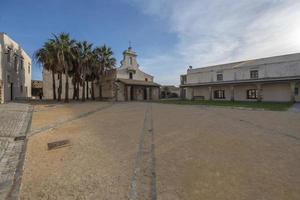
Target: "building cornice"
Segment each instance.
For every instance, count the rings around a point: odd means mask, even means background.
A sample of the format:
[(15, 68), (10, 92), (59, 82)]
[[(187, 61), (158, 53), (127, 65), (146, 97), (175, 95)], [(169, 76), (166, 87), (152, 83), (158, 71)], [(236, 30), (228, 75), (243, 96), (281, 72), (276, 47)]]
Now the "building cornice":
[(206, 86), (220, 85), (235, 84), (242, 84), (261, 83), (276, 82), (287, 81), (291, 81), (300, 80), (300, 76), (291, 76), (287, 77), (272, 77), (256, 79), (249, 79), (237, 80), (223, 81), (205, 82), (201, 83), (197, 83), (181, 84), (180, 87), (187, 87)]

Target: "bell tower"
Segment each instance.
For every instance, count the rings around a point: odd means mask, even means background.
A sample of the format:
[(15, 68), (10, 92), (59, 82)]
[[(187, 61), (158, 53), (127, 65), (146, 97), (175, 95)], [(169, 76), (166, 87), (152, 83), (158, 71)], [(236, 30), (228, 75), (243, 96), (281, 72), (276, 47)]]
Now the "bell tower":
[(136, 59), (137, 58), (137, 54), (133, 51), (131, 45), (130, 45), (127, 50), (126, 49), (123, 53), (123, 60), (121, 62), (121, 68), (125, 68), (135, 70), (139, 68), (139, 66)]

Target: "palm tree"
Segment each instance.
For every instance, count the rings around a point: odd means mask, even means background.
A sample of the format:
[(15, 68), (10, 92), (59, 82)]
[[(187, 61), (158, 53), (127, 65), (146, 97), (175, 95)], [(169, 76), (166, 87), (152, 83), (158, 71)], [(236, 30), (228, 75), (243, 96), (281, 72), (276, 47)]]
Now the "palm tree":
[(70, 37), (68, 33), (62, 33), (58, 35), (54, 35), (54, 38), (56, 49), (58, 64), (63, 70), (63, 71), (65, 75), (66, 82), (65, 83), (65, 102), (68, 102), (69, 100), (69, 73), (71, 69), (70, 67), (71, 67), (72, 60), (74, 56), (72, 53), (73, 53), (72, 48), (74, 48), (75, 40), (70, 39)]
[(107, 45), (102, 45), (104, 46), (99, 47), (94, 50), (94, 52), (97, 56), (97, 58), (99, 62), (99, 66), (97, 70), (97, 77), (99, 85), (99, 99), (102, 99), (102, 87), (100, 79), (104, 74), (107, 71), (115, 67), (116, 61), (117, 60), (113, 57), (113, 53), (110, 47), (105, 46)]
[(77, 55), (78, 65), (80, 74), (80, 78), (82, 83), (82, 101), (85, 101), (85, 83), (87, 76), (89, 60), (92, 56), (92, 44), (90, 44), (86, 41), (82, 41), (84, 42), (78, 42), (76, 43)]
[(56, 100), (56, 90), (55, 75), (57, 71), (56, 64), (57, 62), (55, 52), (55, 47), (53, 42), (49, 40), (43, 46), (43, 47), (35, 52), (34, 56), (37, 60), (40, 64), (41, 63), (46, 70), (51, 71), (52, 75), (52, 81), (53, 95), (53, 99)]

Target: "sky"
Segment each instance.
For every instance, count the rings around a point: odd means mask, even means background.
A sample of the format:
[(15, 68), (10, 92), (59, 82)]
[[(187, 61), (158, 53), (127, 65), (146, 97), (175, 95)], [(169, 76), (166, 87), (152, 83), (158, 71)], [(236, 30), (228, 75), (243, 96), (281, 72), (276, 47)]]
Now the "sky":
[[(73, 39), (80, 40), (86, 40), (97, 46), (105, 44), (111, 47), (117, 60), (118, 66), (122, 58), (122, 52), (128, 48), (130, 40), (134, 51), (138, 54), (138, 62), (142, 70), (154, 76), (157, 83), (179, 85), (180, 75), (185, 73), (189, 65), (195, 68), (224, 63), (300, 52), (300, 0), (53, 0), (49, 1), (33, 0), (11, 0), (7, 1), (1, 0), (0, 25), (0, 32), (5, 32), (19, 44), (31, 57), (53, 33), (68, 32)], [(32, 79), (42, 80), (41, 67), (33, 60), (33, 72)]]

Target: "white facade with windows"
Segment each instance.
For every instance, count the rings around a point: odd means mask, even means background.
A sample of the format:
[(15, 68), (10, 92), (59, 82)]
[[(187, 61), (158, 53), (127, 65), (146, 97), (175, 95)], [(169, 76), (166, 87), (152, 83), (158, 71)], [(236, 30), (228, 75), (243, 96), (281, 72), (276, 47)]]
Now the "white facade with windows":
[(194, 69), (190, 68), (187, 70), (187, 74), (181, 76), (181, 94), (183, 98), (190, 99), (219, 100), (255, 101), (285, 102), (292, 101), (300, 101), (299, 89), (300, 85), (300, 53), (292, 54), (266, 58), (244, 61)]
[(18, 99), (31, 98), (31, 72), (32, 74), (31, 65), (31, 59), (21, 47), (7, 35), (4, 33), (0, 33), (0, 102), (2, 103)]

